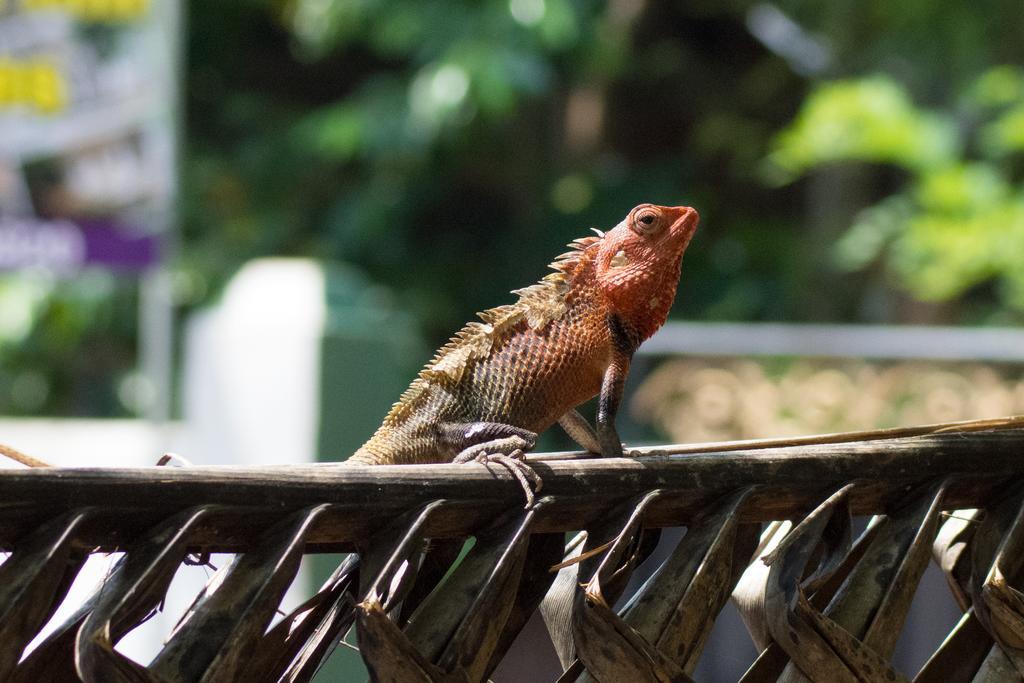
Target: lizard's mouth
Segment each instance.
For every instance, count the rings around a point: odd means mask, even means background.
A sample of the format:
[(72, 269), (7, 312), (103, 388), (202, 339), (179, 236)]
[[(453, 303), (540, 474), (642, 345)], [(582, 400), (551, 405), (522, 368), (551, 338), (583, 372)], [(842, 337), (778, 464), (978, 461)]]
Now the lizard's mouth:
[(679, 207), (672, 207), (671, 211), (679, 216), (673, 222), (668, 232), (673, 242), (679, 242), (682, 248), (686, 247), (693, 236), (699, 223), (699, 215), (697, 211), (690, 207), (681, 206)]

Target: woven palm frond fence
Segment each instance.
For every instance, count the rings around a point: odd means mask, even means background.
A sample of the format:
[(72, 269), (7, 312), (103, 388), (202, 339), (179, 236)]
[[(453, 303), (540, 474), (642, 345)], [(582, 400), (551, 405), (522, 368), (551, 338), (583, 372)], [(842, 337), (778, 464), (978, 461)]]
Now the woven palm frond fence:
[[(770, 443), (646, 449), (627, 459), (586, 459), (568, 454), (532, 460), (545, 485), (537, 506), (523, 511), (521, 491), (508, 475), (478, 466), (375, 467), (300, 466), (1, 470), (0, 475), (0, 546), (11, 555), (0, 566), (0, 681), (308, 681), (352, 627), (373, 681), (486, 681), (529, 618), (540, 610), (565, 671), (558, 681), (690, 681), (719, 611), (734, 599), (760, 654), (742, 681), (902, 681), (915, 672), (897, 672), (889, 662), (923, 571), (932, 559), (943, 569), (963, 617), (913, 680), (924, 682), (1021, 681), (1024, 660), (1024, 421), (1014, 420), (979, 425)], [(212, 550), (238, 553), (201, 592), (154, 659), (144, 666), (120, 654), (115, 644), (158, 609), (177, 570), (190, 558)], [(57, 608), (89, 553), (116, 550), (125, 553), (93, 597), (31, 649), (26, 648)], [(279, 621), (272, 621), (304, 553), (352, 551), (316, 595)], [(652, 550), (663, 527), (688, 528), (656, 572), (629, 596), (625, 594), (632, 571)], [(853, 534), (853, 515), (874, 515), (863, 533)], [(466, 537), (476, 544), (456, 562)]]

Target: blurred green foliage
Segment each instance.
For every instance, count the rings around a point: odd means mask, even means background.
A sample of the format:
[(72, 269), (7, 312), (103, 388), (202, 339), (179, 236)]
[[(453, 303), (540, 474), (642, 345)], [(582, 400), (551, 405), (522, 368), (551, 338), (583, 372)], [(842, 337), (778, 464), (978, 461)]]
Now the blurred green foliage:
[(983, 73), (946, 110), (930, 111), (915, 105), (906, 89), (885, 76), (824, 84), (811, 93), (792, 124), (779, 134), (770, 158), (771, 172), (783, 180), (840, 160), (892, 164), (907, 172), (897, 191), (860, 213), (835, 248), (838, 264), (852, 270), (864, 269), (881, 258), (898, 283), (922, 301), (947, 301), (983, 284), (994, 281), (998, 306), (1024, 311), (1024, 195), (1024, 69), (1001, 65)]
[[(780, 296), (785, 276), (775, 266), (787, 257), (776, 238), (763, 236), (763, 230), (798, 233), (784, 221), (786, 199), (775, 216), (763, 214), (769, 190), (757, 181), (754, 170), (772, 131), (784, 122), (799, 100), (802, 80), (745, 32), (742, 8), (700, 2), (685, 10), (658, 5), (550, 0), (467, 2), (331, 2), (295, 0), (253, 11), (252, 5), (193, 5), (190, 40), (189, 161), (183, 266), (204, 274), (213, 292), (234, 263), (267, 253), (313, 253), (358, 264), (392, 288), (438, 341), (478, 310), (509, 300), (508, 290), (536, 280), (565, 243), (595, 227), (610, 228), (640, 201), (695, 204), (718, 237), (701, 237), (719, 248), (716, 263), (694, 256), (687, 268), (704, 293), (682, 298), (691, 316), (746, 318), (791, 316)], [(260, 44), (260, 55), (240, 49), (233, 32)], [(716, 212), (734, 217), (731, 236), (716, 221)], [(728, 43), (728, 60), (717, 52)]]
[(0, 414), (31, 415), (122, 415), (141, 407), (138, 402), (140, 386), (133, 362), (136, 332), (137, 291), (130, 280), (97, 270), (90, 270), (69, 283), (45, 273), (21, 274), (0, 279), (0, 406)]
[(833, 82), (818, 88), (809, 95), (793, 123), (779, 135), (775, 148), (769, 158), (780, 172), (795, 175), (821, 164), (836, 161), (853, 160), (899, 164), (916, 171), (945, 166), (954, 157), (957, 143), (956, 129), (953, 120), (916, 109), (905, 89), (888, 77), (880, 76), (861, 80)]
[[(904, 322), (904, 294), (892, 291), (870, 265), (881, 257), (914, 297), (952, 298), (969, 286), (996, 278), (1001, 291), (969, 290), (970, 305), (916, 308), (913, 320), (1016, 320), (1022, 298), (1007, 266), (1019, 239), (990, 226), (1013, 224), (1024, 126), (1018, 73), (991, 66), (1024, 63), (1024, 16), (1017, 1), (889, 0), (644, 2), (640, 0), (250, 0), (217, 2), (188, 1), (180, 251), (173, 262), (175, 293), (181, 316), (212, 301), (242, 262), (265, 255), (301, 255), (354, 264), (388, 287), (437, 342), (482, 308), (509, 301), (509, 290), (536, 280), (563, 244), (595, 227), (608, 228), (640, 201), (698, 206), (704, 222), (687, 257), (675, 315), (691, 319)], [(91, 276), (71, 283), (0, 284), (0, 302), (16, 296), (21, 317), (0, 329), (0, 413), (107, 415), (132, 411), (136, 287), (130, 278)], [(834, 168), (864, 163), (869, 171), (832, 185)], [(11, 387), (17, 376), (36, 388), (34, 401), (20, 403)], [(839, 260), (828, 258), (840, 233)]]

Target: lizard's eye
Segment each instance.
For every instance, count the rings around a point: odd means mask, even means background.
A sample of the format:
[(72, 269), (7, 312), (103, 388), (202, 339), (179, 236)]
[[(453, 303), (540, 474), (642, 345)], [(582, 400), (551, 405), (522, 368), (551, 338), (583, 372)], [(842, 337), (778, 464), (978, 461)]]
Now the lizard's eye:
[(632, 222), (632, 227), (634, 231), (642, 235), (649, 235), (657, 232), (660, 226), (660, 212), (653, 207), (648, 206), (639, 209), (635, 211)]

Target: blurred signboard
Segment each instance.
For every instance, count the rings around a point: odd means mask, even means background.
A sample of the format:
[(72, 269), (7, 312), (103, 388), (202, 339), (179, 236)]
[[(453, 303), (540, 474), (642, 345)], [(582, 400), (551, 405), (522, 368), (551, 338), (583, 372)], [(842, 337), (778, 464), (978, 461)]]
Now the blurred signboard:
[(88, 264), (119, 270), (141, 271), (159, 262), (162, 239), (171, 224), (175, 185), (178, 0), (0, 0), (0, 269), (44, 268), (69, 274)]

